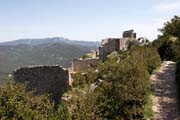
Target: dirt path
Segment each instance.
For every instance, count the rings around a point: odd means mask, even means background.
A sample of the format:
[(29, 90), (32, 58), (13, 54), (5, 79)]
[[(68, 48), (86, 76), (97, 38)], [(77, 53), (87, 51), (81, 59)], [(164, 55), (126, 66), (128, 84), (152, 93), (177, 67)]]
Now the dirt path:
[(152, 84), (153, 82), (154, 94), (152, 98), (153, 100), (153, 106), (154, 116), (153, 120), (180, 120), (180, 112), (178, 111), (177, 94), (177, 90), (175, 78), (176, 65), (174, 62), (166, 61), (164, 62), (163, 62), (159, 71), (155, 74), (151, 76)]

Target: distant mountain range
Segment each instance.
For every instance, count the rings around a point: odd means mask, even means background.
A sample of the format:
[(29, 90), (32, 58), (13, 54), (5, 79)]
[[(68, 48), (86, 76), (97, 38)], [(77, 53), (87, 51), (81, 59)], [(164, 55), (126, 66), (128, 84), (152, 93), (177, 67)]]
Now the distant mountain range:
[(56, 64), (61, 65), (64, 67), (69, 67), (72, 60), (77, 57), (80, 57), (85, 54), (89, 52), (93, 49), (97, 49), (99, 45), (99, 42), (97, 42), (75, 41), (60, 37), (55, 37), (57, 38), (34, 39), (22, 39), (8, 42), (0, 43), (0, 84), (4, 82), (7, 77), (7, 75), (17, 68), (30, 65), (54, 65)]
[(58, 37), (53, 37), (55, 38), (51, 38), (35, 39), (22, 39), (6, 42), (0, 43), (0, 45), (14, 45), (12, 46), (16, 45), (20, 45), (21, 44), (34, 46), (36, 45), (49, 44), (60, 43), (64, 43), (72, 45), (75, 45), (88, 46), (98, 47), (100, 44), (100, 42), (83, 41), (74, 40), (66, 39), (68, 38)]

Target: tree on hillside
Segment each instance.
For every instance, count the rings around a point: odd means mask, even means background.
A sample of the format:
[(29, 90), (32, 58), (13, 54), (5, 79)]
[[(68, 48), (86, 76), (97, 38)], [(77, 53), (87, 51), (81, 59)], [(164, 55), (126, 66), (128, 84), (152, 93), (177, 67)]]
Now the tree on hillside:
[(159, 30), (162, 34), (163, 35), (158, 38), (158, 39), (153, 42), (153, 46), (154, 46), (159, 49), (158, 50), (162, 60), (172, 60), (177, 61), (180, 57), (180, 17), (176, 16), (173, 17), (175, 18), (173, 18), (169, 21), (165, 23), (163, 28)]
[(164, 37), (164, 35), (170, 35), (180, 38), (180, 17), (178, 16), (174, 16), (171, 20), (165, 23), (163, 28), (159, 30), (161, 31), (159, 32), (162, 32)]

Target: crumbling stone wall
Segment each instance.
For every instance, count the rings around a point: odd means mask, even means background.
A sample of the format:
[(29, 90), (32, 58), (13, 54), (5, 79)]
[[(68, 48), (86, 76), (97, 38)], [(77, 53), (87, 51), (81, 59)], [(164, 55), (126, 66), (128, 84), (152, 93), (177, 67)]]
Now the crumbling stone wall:
[(99, 59), (74, 59), (72, 63), (71, 68), (72, 72), (73, 72), (86, 69), (89, 67), (96, 67), (99, 61)]
[(63, 67), (57, 66), (34, 66), (30, 67), (25, 67), (18, 69), (13, 72), (13, 76), (16, 83), (17, 82), (23, 83), (27, 82), (27, 88), (28, 90), (32, 90), (34, 89), (36, 90), (35, 94), (41, 94), (48, 93), (52, 94), (52, 98), (55, 99), (59, 99), (64, 92), (65, 91), (67, 90), (69, 86), (68, 82), (69, 78), (69, 74), (68, 70), (61, 68)]
[(120, 42), (120, 38), (106, 38), (108, 39), (103, 39), (102, 42), (101, 47), (100, 45), (99, 50), (100, 60), (104, 61), (107, 57), (107, 55), (114, 51), (118, 51), (119, 50)]
[(130, 38), (121, 38), (120, 41), (119, 46), (119, 50), (120, 50), (124, 51), (128, 49)]
[(129, 43), (130, 38), (109, 38), (107, 39), (103, 39), (102, 42), (101, 46), (99, 48), (99, 52), (100, 60), (104, 61), (106, 60), (108, 55), (113, 52), (116, 51), (120, 50), (124, 51), (128, 49)]
[(134, 30), (127, 30), (129, 31), (124, 31), (123, 34), (123, 38), (127, 38), (136, 39), (136, 33), (134, 33)]
[(130, 43), (130, 41), (135, 40), (136, 42), (136, 33), (134, 33), (134, 30), (127, 30), (129, 31), (124, 31), (123, 34), (123, 38), (111, 38), (103, 39), (101, 43), (101, 46), (99, 48), (99, 56), (100, 60), (104, 61), (106, 60), (108, 55), (113, 52), (116, 51), (120, 50), (123, 51), (127, 50)]

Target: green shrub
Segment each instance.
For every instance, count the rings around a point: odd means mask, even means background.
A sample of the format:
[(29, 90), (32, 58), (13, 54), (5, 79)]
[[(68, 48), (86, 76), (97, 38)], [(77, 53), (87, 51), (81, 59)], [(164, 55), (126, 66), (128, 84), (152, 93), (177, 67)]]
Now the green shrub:
[[(160, 57), (156, 48), (149, 46), (145, 46), (143, 47), (132, 47), (129, 51), (121, 53), (113, 52), (104, 63), (101, 63), (96, 70), (90, 69), (81, 74), (81, 72), (74, 74), (74, 81), (73, 83), (74, 87), (71, 92), (72, 97), (70, 106), (75, 106), (72, 110), (73, 115), (73, 119), (90, 119), (105, 120), (112, 119), (116, 120), (123, 119), (143, 119), (145, 111), (144, 108), (145, 105), (150, 92), (150, 80), (149, 82), (150, 73), (156, 68), (160, 66), (161, 62)], [(93, 92), (91, 91), (91, 87), (92, 83), (97, 85)]]
[(155, 69), (161, 65), (161, 61), (160, 57), (156, 48), (151, 46), (145, 46), (141, 47), (136, 47), (130, 50), (130, 53), (131, 55), (136, 57), (136, 59), (139, 59), (139, 62), (143, 62), (147, 68), (150, 73), (152, 73), (154, 69)]
[(152, 45), (156, 46), (160, 55), (162, 60), (170, 60), (177, 61), (180, 57), (180, 43), (179, 39), (170, 35), (166, 36), (163, 36), (158, 39), (159, 40), (154, 41), (154, 44)]
[(36, 96), (33, 95), (32, 92), (27, 92), (26, 89), (25, 85), (19, 84), (13, 85), (12, 83), (8, 83), (8, 85), (4, 88), (0, 88), (0, 119), (3, 120), (11, 119), (16, 120), (51, 120), (68, 119), (68, 113), (67, 109), (63, 104), (59, 105), (57, 109), (55, 109), (55, 107), (54, 103), (51, 102), (46, 95)]
[(160, 36), (157, 40), (153, 41), (153, 46), (155, 46), (157, 48), (162, 60), (169, 60), (178, 61), (176, 60), (180, 59), (180, 17), (176, 16), (173, 16), (175, 17), (173, 18), (169, 21), (165, 23), (163, 28), (161, 29), (160, 30), (161, 34), (162, 32), (162, 36)]
[(87, 59), (92, 57), (91, 56), (87, 54), (86, 54), (82, 56), (83, 59)]
[(111, 60), (106, 61), (100, 70), (100, 73), (103, 73), (101, 78), (106, 80), (97, 88), (97, 92), (100, 92), (101, 94), (102, 95), (97, 98), (97, 102), (96, 104), (98, 107), (98, 111), (97, 115), (103, 118), (104, 119), (138, 119), (143, 118), (144, 111), (143, 106), (145, 103), (146, 97), (150, 89), (149, 76), (149, 74), (146, 68), (143, 63), (139, 62), (135, 57), (129, 57), (127, 56), (126, 58), (112, 63)]
[(74, 74), (72, 74), (72, 77), (74, 80), (72, 84), (73, 87), (82, 87), (87, 84), (88, 84), (88, 85), (93, 83), (96, 82), (97, 78), (98, 80), (98, 74), (93, 68), (89, 68), (85, 70), (83, 71), (85, 72), (80, 71)]

